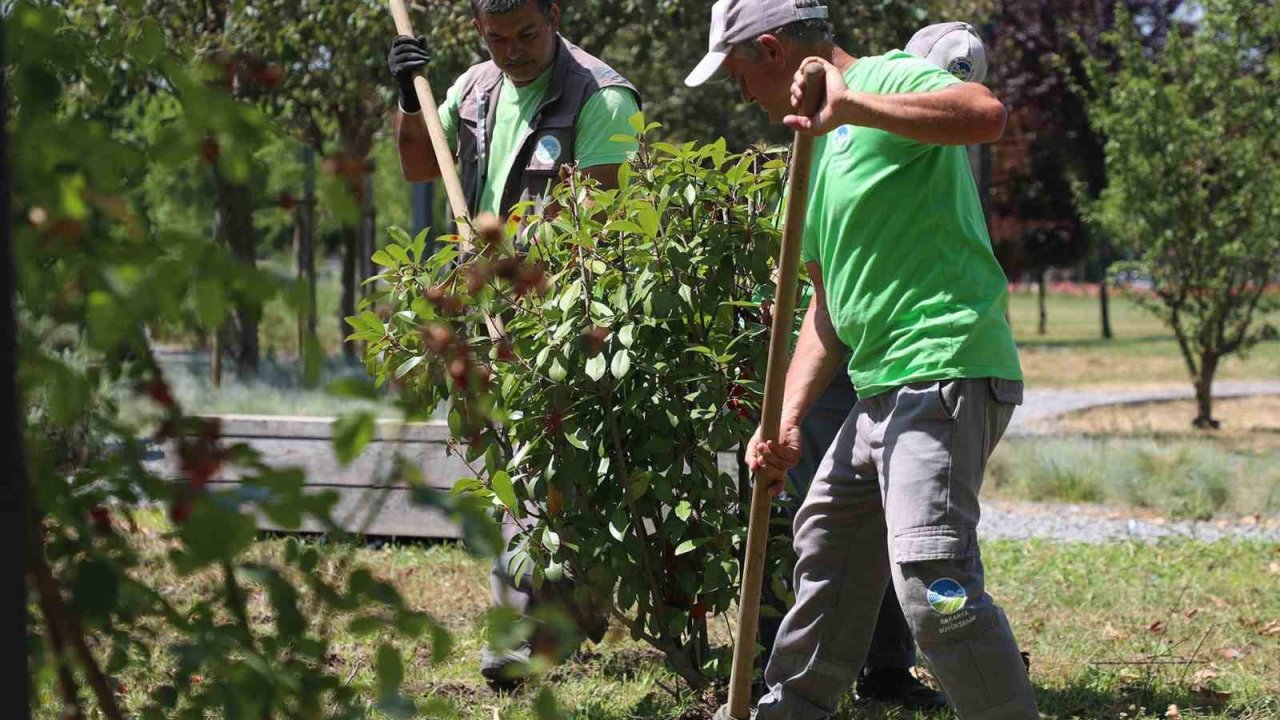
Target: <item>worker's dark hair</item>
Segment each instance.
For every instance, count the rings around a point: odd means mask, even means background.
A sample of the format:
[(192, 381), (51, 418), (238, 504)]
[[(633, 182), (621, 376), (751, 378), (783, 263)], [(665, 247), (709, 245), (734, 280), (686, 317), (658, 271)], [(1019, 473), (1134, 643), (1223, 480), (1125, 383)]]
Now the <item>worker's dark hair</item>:
[(471, 0), (473, 11), (476, 15), (482, 12), (490, 14), (504, 14), (515, 10), (522, 6), (528, 1), (534, 1), (544, 16), (549, 14), (550, 7), (554, 4), (555, 0)]
[[(768, 34), (792, 41), (801, 46), (810, 47), (833, 41), (833, 29), (828, 19), (810, 19), (797, 21), (771, 30)], [(757, 61), (760, 57), (760, 51), (753, 40), (740, 44), (737, 49)], [(800, 8), (827, 6), (827, 0), (796, 0), (795, 7)]]

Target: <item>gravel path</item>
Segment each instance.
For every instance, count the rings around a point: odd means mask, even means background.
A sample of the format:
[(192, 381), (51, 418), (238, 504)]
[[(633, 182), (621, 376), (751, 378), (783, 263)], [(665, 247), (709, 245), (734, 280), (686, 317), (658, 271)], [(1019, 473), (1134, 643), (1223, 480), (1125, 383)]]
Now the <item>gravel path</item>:
[[(1014, 415), (1006, 433), (1011, 437), (1054, 433), (1053, 423), (1043, 422), (1065, 414), (1096, 407), (1187, 399), (1194, 397), (1190, 384), (1181, 386), (1137, 388), (1075, 389), (1070, 388), (1029, 390), (1025, 393), (1024, 403)], [(1225, 398), (1280, 394), (1280, 381), (1224, 381), (1215, 383), (1214, 398)]]
[(1280, 517), (1247, 517), (1204, 521), (1170, 520), (1153, 515), (1142, 516), (1139, 511), (1125, 510), (1089, 505), (1000, 501), (986, 501), (984, 505), (978, 533), (982, 539), (1048, 539), (1060, 542), (1078, 542), (1095, 543), (1111, 541), (1154, 542), (1162, 538), (1185, 538), (1205, 542), (1240, 540), (1280, 542)]

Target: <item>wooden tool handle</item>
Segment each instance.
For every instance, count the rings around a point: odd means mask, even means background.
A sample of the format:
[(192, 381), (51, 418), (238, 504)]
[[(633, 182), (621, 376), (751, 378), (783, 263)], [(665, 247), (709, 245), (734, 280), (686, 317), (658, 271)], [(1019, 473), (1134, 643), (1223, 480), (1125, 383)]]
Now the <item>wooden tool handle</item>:
[[(796, 133), (793, 144), (788, 183), (786, 211), (778, 269), (760, 432), (764, 440), (777, 440), (789, 361), (789, 351), (794, 320), (797, 283), (813, 147), (813, 137)], [(746, 720), (749, 716), (750, 694), (771, 502), (766, 483), (757, 480), (753, 484), (735, 644), (728, 707), (729, 715), (736, 720)], [(822, 105), (825, 88), (825, 69), (820, 63), (812, 63), (805, 68), (805, 80), (801, 112), (806, 115), (813, 115)]]
[[(423, 74), (414, 76), (414, 86), (422, 110), (421, 114), (433, 146), (452, 212), (457, 223), (459, 233), (466, 242), (471, 240), (472, 230), (466, 201), (456, 166), (429, 82)], [(415, 37), (405, 0), (390, 0), (390, 7), (398, 34)]]

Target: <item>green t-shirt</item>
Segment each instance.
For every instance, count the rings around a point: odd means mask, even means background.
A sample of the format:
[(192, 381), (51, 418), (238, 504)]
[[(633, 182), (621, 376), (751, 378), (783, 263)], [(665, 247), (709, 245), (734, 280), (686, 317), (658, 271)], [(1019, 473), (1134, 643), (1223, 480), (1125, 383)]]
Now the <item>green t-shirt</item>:
[[(1006, 319), (1007, 281), (992, 251), (981, 206), (964, 146), (926, 145), (882, 130), (857, 126), (844, 126), (815, 141), (802, 259), (820, 264), (833, 326), (850, 353), (849, 372), (860, 397), (865, 398), (911, 382), (969, 377), (1022, 378), (1016, 347)], [(850, 89), (861, 93), (892, 94), (935, 91), (960, 82), (950, 74), (901, 50), (858, 60), (844, 76)]]
[[(534, 114), (549, 84), (554, 63), (530, 84), (518, 88), (505, 76), (498, 98), (493, 136), (490, 142), (486, 177), (478, 209), (503, 216), (502, 197), (519, 144), (531, 129)], [(639, 110), (636, 98), (630, 90), (620, 87), (606, 87), (593, 94), (579, 113), (575, 126), (574, 157), (580, 168), (624, 163), (637, 146), (635, 142), (626, 143), (610, 140), (614, 135), (623, 134), (634, 137), (635, 133), (628, 120)], [(441, 120), (452, 150), (456, 152), (459, 120), (458, 111), (460, 96), (468, 78), (465, 72), (449, 90), (440, 111)]]

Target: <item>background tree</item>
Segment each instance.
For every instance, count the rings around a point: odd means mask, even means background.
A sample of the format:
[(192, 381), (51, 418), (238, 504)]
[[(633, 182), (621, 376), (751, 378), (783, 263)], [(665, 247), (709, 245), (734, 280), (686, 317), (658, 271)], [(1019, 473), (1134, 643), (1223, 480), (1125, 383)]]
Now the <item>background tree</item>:
[[(260, 268), (247, 267), (223, 244), (150, 212), (142, 188), (151, 172), (182, 166), (204, 168), (209, 137), (219, 139), (219, 162), (248, 163), (239, 153), (262, 146), (261, 113), (209, 80), (226, 71), (164, 50), (139, 1), (115, 6), (91, 25), (78, 23), (63, 4), (22, 0), (6, 6), (7, 39), (5, 84), (14, 89), (4, 132), (12, 132), (13, 214), (5, 213), (5, 271), (12, 232), (19, 314), (17, 352), (4, 352), (3, 364), (17, 359), (21, 406), (17, 413), (0, 404), (0, 432), (23, 420), (21, 443), (3, 443), (6, 480), (20, 465), (7, 462), (20, 447), (29, 460), (29, 511), (5, 527), (27, 532), (21, 547), (37, 619), (8, 647), (25, 649), (36, 692), (64, 718), (177, 717), (362, 717), (372, 708), (389, 715), (448, 714), (440, 705), (420, 707), (399, 691), (404, 666), (394, 638), (428, 640), (437, 659), (448, 650), (447, 632), (356, 563), (350, 548), (323, 559), (317, 549), (290, 542), (278, 554), (250, 557), (260, 513), (289, 528), (308, 518), (344, 537), (331, 514), (336, 496), (303, 492), (307, 480), (299, 470), (267, 467), (251, 448), (225, 443), (216, 421), (189, 416), (175, 398), (151, 347), (152, 328), (193, 314), (209, 327), (221, 326), (250, 287), (280, 288), (283, 284)], [(154, 136), (98, 115), (119, 88), (96, 81), (128, 72), (170, 100), (166, 121)], [(363, 690), (329, 666), (331, 627), (386, 637), (375, 654), (376, 684)], [(360, 416), (345, 421), (337, 452), (344, 459), (359, 454), (374, 419)], [(493, 548), (492, 525), (458, 505), (475, 549)], [(146, 462), (150, 439), (165, 445), (175, 459), (176, 478), (159, 474)], [(219, 472), (241, 474), (241, 492), (218, 489)], [(412, 467), (396, 462), (387, 480), (416, 482)], [(142, 405), (134, 416), (121, 412), (122, 397)], [(440, 507), (451, 503), (424, 491), (419, 498)], [(4, 315), (0, 320), (0, 342), (11, 338)], [(161, 682), (128, 690), (140, 676)]]
[[(4, 476), (0, 480), (0, 518), (5, 546), (12, 549), (11, 560), (3, 581), (5, 602), (0, 606), (3, 628), (0, 643), (15, 655), (22, 653), (17, 663), (17, 679), (11, 702), (6, 704), (17, 720), (29, 720), (31, 684), (28, 680), (26, 649), (28, 627), (25, 556), (27, 545), (28, 519), (28, 483), (21, 433), (21, 417), (16, 382), (17, 331), (14, 310), (14, 277), (10, 215), (11, 203), (8, 150), (8, 91), (6, 73), (0, 73), (0, 142), (0, 217), (5, 219), (0, 231), (0, 467)], [(0, 21), (0, 67), (7, 67), (4, 21)]]
[(1280, 306), (1280, 299), (1270, 287), (1280, 273), (1280, 135), (1273, 131), (1280, 119), (1280, 65), (1275, 62), (1280, 45), (1280, 15), (1274, 2), (1257, 3), (1246, 0), (1213, 0), (1199, 4), (1201, 16), (1193, 33), (1172, 36), (1161, 51), (1153, 53), (1134, 27), (1126, 22), (1105, 37), (1118, 58), (1112, 66), (1096, 60), (1088, 65), (1093, 101), (1088, 107), (1093, 128), (1108, 139), (1104, 154), (1108, 186), (1089, 208), (1089, 220), (1136, 256), (1126, 267), (1151, 278), (1153, 293), (1146, 304), (1172, 327), (1195, 387), (1197, 404), (1196, 428), (1219, 427), (1212, 415), (1212, 384), (1222, 359), (1276, 333), (1266, 313)]
[[(1012, 112), (1005, 137), (994, 149), (995, 174), (992, 197), (992, 237), (1011, 278), (1026, 270), (1041, 281), (1041, 301), (1047, 270), (1075, 265), (1092, 256), (1099, 270), (1102, 336), (1110, 338), (1105, 269), (1116, 258), (1105, 237), (1091, 238), (1077, 206), (1077, 191), (1095, 199), (1106, 183), (1103, 149), (1105, 139), (1089, 124), (1086, 107), (1088, 99), (1079, 89), (1089, 61), (1113, 62), (1113, 52), (1102, 39), (1121, 17), (1141, 28), (1142, 42), (1152, 50), (1161, 46), (1172, 29), (1183, 0), (1005, 0), (998, 3), (992, 16), (987, 39), (992, 58), (991, 85)], [(1042, 301), (1039, 332), (1045, 333), (1047, 318)]]

